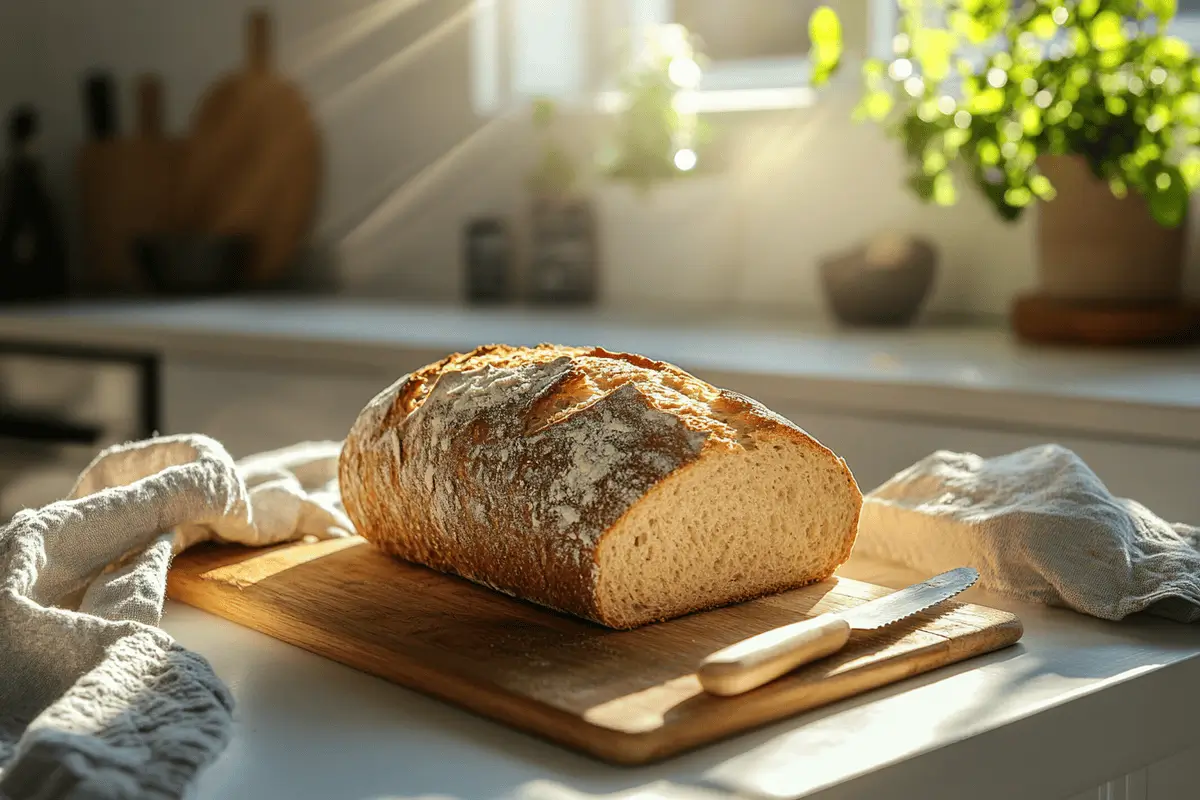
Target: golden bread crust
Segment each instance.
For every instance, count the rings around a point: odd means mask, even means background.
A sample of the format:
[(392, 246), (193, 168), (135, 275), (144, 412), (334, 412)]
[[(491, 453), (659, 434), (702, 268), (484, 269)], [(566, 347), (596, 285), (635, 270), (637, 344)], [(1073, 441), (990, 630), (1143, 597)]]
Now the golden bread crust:
[[(546, 345), (530, 348), (490, 345), (448, 357), (405, 376), (377, 396), (361, 413), (343, 446), (338, 474), (345, 508), (361, 535), (388, 553), (449, 573), (456, 574), (524, 599), (608, 625), (614, 621), (597, 606), (597, 551), (602, 538), (629, 509), (670, 476), (701, 459), (783, 436), (838, 461), (851, 485), (854, 480), (843, 462), (798, 427), (746, 397), (718, 389), (669, 364), (602, 349)], [(847, 537), (846, 558), (854, 540)]]

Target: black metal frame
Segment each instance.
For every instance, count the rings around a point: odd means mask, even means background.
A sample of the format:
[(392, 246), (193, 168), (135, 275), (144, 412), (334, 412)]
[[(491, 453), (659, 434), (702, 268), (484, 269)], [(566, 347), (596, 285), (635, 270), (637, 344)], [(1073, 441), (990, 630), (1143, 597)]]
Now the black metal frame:
[[(17, 355), (85, 361), (129, 364), (138, 369), (139, 380), (137, 417), (140, 437), (147, 438), (157, 435), (161, 429), (160, 357), (153, 353), (124, 349), (13, 340), (0, 340), (0, 355)], [(56, 428), (63, 434), (65, 441), (77, 441), (84, 433), (60, 422), (9, 413), (7, 420), (0, 418), (0, 428), (7, 427), (17, 434), (13, 438), (31, 438), (43, 440), (53, 435)], [(0, 435), (10, 435), (10, 431), (0, 431)], [(23, 427), (27, 434), (23, 437), (20, 432)]]

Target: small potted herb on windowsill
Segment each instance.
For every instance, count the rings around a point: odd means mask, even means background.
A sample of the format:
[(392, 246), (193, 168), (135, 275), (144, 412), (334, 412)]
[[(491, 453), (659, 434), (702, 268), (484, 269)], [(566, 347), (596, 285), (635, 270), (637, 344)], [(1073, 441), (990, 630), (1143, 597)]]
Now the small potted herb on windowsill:
[(534, 301), (549, 303), (588, 303), (596, 298), (596, 244), (594, 216), (591, 207), (579, 190), (578, 171), (574, 159), (557, 135), (557, 114), (553, 100), (539, 99), (533, 103), (532, 122), (541, 139), (541, 152), (538, 163), (527, 182), (531, 197), (530, 295)]
[[(1036, 205), (1039, 285), (1035, 294), (1018, 301), (1013, 322), (1021, 333), (1095, 341), (1148, 340), (1172, 328), (1171, 319), (1190, 324), (1181, 284), (1189, 198), (1200, 179), (1200, 64), (1186, 44), (1165, 34), (1176, 0), (1028, 0), (1014, 5), (1002, 0), (904, 0), (892, 58), (866, 60), (862, 69), (866, 90), (855, 116), (882, 124), (902, 145), (911, 169), (910, 185), (922, 199), (943, 205), (954, 205), (959, 181), (974, 183), (1004, 220), (1013, 221)], [(818, 83), (836, 71), (841, 53), (840, 26), (832, 10), (821, 7), (809, 22)], [(1093, 331), (1070, 333), (1058, 314), (1081, 322), (1092, 313)]]
[(601, 232), (602, 296), (607, 305), (626, 307), (642, 305), (695, 306), (717, 305), (728, 299), (736, 254), (735, 217), (728, 178), (706, 154), (707, 131), (691, 101), (702, 76), (702, 57), (690, 34), (679, 24), (648, 27), (638, 53), (621, 76), (619, 87), (620, 107), (612, 119), (611, 139), (599, 156), (600, 177), (593, 189)]

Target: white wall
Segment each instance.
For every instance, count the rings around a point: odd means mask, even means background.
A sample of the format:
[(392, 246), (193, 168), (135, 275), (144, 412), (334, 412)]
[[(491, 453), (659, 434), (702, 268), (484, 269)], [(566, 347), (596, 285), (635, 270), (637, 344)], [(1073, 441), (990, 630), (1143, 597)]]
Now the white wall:
[[(971, 185), (963, 183), (956, 207), (942, 208), (921, 203), (907, 187), (900, 145), (871, 124), (855, 124), (849, 119), (852, 96), (824, 96), (815, 108), (740, 116), (726, 132), (736, 182), (743, 254), (736, 298), (745, 307), (801, 312), (824, 309), (816, 267), (823, 257), (860, 243), (864, 237), (890, 229), (928, 236), (941, 250), (940, 275), (928, 308), (932, 314), (1004, 315), (1014, 297), (1035, 283), (1034, 248), (1035, 212), (1014, 223), (1003, 222)], [(424, 185), (396, 218), (406, 219), (380, 247), (356, 249), (353, 264), (362, 292), (403, 291), (434, 297), (454, 297), (459, 287), (457, 271), (431, 268), (420, 282), (388, 265), (409, 258), (428, 265), (453, 264), (458, 256), (458, 230), (466, 213), (523, 213), (522, 175), (535, 154), (525, 124), (495, 122), (445, 164), (438, 178)], [(1188, 274), (1192, 292), (1200, 296), (1200, 264), (1194, 247)], [(1193, 230), (1200, 208), (1193, 208)]]
[[(1035, 284), (1034, 238), (1036, 213), (1028, 213), (1017, 223), (1004, 223), (971, 185), (963, 184), (958, 205), (949, 209), (923, 204), (907, 189), (900, 145), (874, 125), (853, 123), (849, 118), (857, 97), (857, 83), (853, 81), (824, 93), (815, 108), (724, 117), (719, 124), (738, 193), (742, 254), (736, 299), (746, 307), (807, 311), (824, 308), (816, 267), (823, 257), (862, 242), (863, 238), (888, 229), (928, 236), (941, 250), (941, 272), (929, 307), (933, 313), (1004, 315), (1014, 296)], [(389, 290), (452, 298), (458, 290), (457, 271), (429, 269), (421, 281), (389, 269), (390, 259), (414, 259), (429, 264), (453, 264), (458, 256), (458, 234), (464, 214), (475, 212), (521, 213), (524, 199), (520, 179), (537, 151), (524, 124), (501, 120), (465, 146), (406, 202), (407, 210), (387, 217), (409, 220), (370, 258), (362, 248), (351, 262), (361, 291)], [(1193, 248), (1188, 278), (1192, 291), (1200, 295), (1200, 250)], [(578, 119), (572, 135), (582, 140), (595, 133), (597, 119)], [(552, 53), (538, 49), (546, 71), (556, 63)], [(562, 23), (572, 3), (553, 7)], [(551, 76), (554, 87), (564, 80), (565, 69)], [(551, 50), (563, 49), (560, 34)]]
[(1034, 280), (1031, 218), (1014, 225), (1003, 223), (968, 186), (961, 187), (959, 206), (949, 209), (923, 204), (907, 188), (899, 143), (887, 139), (877, 126), (852, 123), (849, 118), (855, 98), (847, 92), (824, 94), (815, 108), (778, 113), (745, 129), (737, 158), (744, 231), (745, 264), (739, 297), (747, 304), (769, 306), (791, 303), (811, 309), (822, 305), (817, 266), (822, 257), (859, 245), (864, 237), (891, 230), (923, 235), (935, 243), (940, 251), (940, 272), (929, 310), (945, 312), (1005, 313), (1010, 298)]
[(0, 2), (0, 115), (2, 115), (4, 135), (0, 139), (0, 149), (7, 149), (7, 116), (14, 105), (36, 99), (37, 89), (37, 77), (40, 73), (37, 7), (34, 3), (10, 2)]
[[(823, 95), (815, 108), (777, 113), (771, 120), (746, 126), (739, 147), (738, 168), (744, 215), (745, 268), (741, 296), (748, 305), (775, 305), (778, 298), (800, 298), (809, 308), (821, 305), (815, 264), (822, 255), (855, 245), (864, 237), (885, 230), (898, 230), (926, 236), (939, 247), (941, 272), (930, 305), (930, 311), (1006, 314), (1013, 297), (1035, 284), (1035, 253), (1036, 209), (1032, 209), (1014, 224), (1002, 221), (971, 183), (960, 182), (958, 204), (948, 209), (921, 203), (905, 184), (906, 170), (899, 141), (886, 137), (877, 125), (849, 121), (856, 95), (842, 87)], [(1200, 298), (1200, 201), (1191, 208), (1192, 245), (1188, 257), (1187, 290)]]
[[(462, 223), (475, 213), (520, 214), (524, 206), (522, 179), (536, 152), (524, 119), (479, 120), (471, 109), (470, 14), (459, 12), (465, 0), (279, 0), (276, 4), (279, 61), (310, 96), (328, 146), (326, 183), (317, 234), (318, 250), (337, 262), (344, 290), (360, 295), (453, 298), (459, 294)], [(966, 186), (955, 209), (922, 206), (905, 188), (899, 146), (873, 126), (851, 123), (852, 91), (826, 93), (815, 108), (740, 116), (725, 133), (739, 197), (743, 250), (738, 298), (746, 306), (779, 306), (797, 311), (822, 307), (815, 268), (819, 259), (881, 230), (896, 229), (927, 235), (941, 248), (942, 269), (931, 309), (944, 312), (1004, 313), (1013, 295), (1033, 282), (1032, 219), (1006, 225)], [(138, 71), (157, 70), (165, 80), (169, 128), (181, 132), (201, 92), (223, 71), (240, 63), (242, 22), (250, 0), (107, 0), (103, 3), (72, 0), (42, 0), (38, 3), (0, 3), (0, 101), (6, 106), (22, 92), (44, 109), (48, 166), (57, 194), (70, 200), (73, 154), (83, 135), (80, 81), (86, 68), (110, 67), (126, 87), (122, 120), (131, 120), (128, 87)], [(1200, 264), (1192, 263), (1190, 283), (1200, 293)]]
[[(308, 95), (326, 145), (326, 179), (317, 227), (320, 249), (333, 251), (414, 174), (471, 133), (480, 124), (470, 104), (469, 63), (470, 23), (469, 0), (281, 0), (265, 4), (275, 16), (277, 62)], [(158, 71), (165, 83), (168, 130), (183, 134), (198, 100), (213, 81), (242, 62), (244, 19), (249, 8), (265, 5), (251, 0), (109, 0), (83, 3), (76, 0), (0, 3), (0, 15), (21, 17), (12, 28), (0, 17), (0, 31), (30, 31), (45, 40), (42, 48), (19, 48), (33, 78), (22, 82), (45, 115), (47, 168), (56, 194), (70, 204), (74, 154), (84, 135), (81, 83), (85, 71), (96, 66), (110, 69), (121, 84), (121, 122), (126, 131), (133, 118), (132, 89), (134, 78), (143, 71)], [(392, 227), (379, 228), (370, 244), (385, 249)], [(0, 101), (7, 101), (8, 65), (2, 60), (4, 81), (0, 83)], [(13, 47), (1, 47), (0, 59), (16, 60)], [(423, 263), (413, 281), (422, 282)]]

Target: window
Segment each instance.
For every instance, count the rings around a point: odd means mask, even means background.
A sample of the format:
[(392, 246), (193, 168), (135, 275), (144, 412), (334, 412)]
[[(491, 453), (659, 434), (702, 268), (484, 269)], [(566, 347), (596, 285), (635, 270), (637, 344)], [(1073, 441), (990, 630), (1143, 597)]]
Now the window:
[(697, 106), (712, 110), (779, 105), (790, 106), (811, 104), (813, 96), (808, 83), (809, 70), (807, 57), (810, 45), (807, 30), (809, 15), (825, 1), (842, 16), (848, 53), (862, 53), (867, 34), (868, 5), (872, 2), (884, 5), (890, 0), (737, 0), (736, 4), (728, 0), (608, 0), (627, 6), (627, 19), (634, 24), (681, 24), (701, 39), (708, 63), (700, 88)]
[[(697, 110), (712, 111), (809, 105), (815, 97), (808, 85), (808, 18), (822, 0), (477, 0), (473, 44), (476, 107), (482, 114), (499, 111), (513, 101), (549, 95), (566, 104), (611, 105), (616, 74), (623, 65), (613, 59), (632, 31), (648, 25), (679, 23), (700, 37), (709, 63), (694, 100)], [(848, 54), (863, 53), (868, 41), (890, 48), (894, 22), (894, 0), (824, 0), (841, 15)], [(868, 34), (868, 21), (877, 34)]]
[(743, 0), (746, 13), (730, 13), (732, 8), (727, 0), (674, 0), (674, 20), (701, 38), (706, 54), (716, 62), (803, 58), (810, 48), (807, 32), (808, 18), (821, 0)]
[[(708, 63), (692, 104), (699, 110), (730, 110), (767, 104), (788, 107), (811, 104), (813, 96), (809, 86), (807, 19), (821, 0), (740, 0), (735, 7), (721, 0), (616, 0), (627, 5), (627, 22), (609, 31), (610, 47), (615, 50), (616, 44), (611, 37), (625, 35), (625, 31), (638, 25), (679, 23), (700, 38)], [(618, 103), (620, 99), (608, 93), (608, 105)]]

